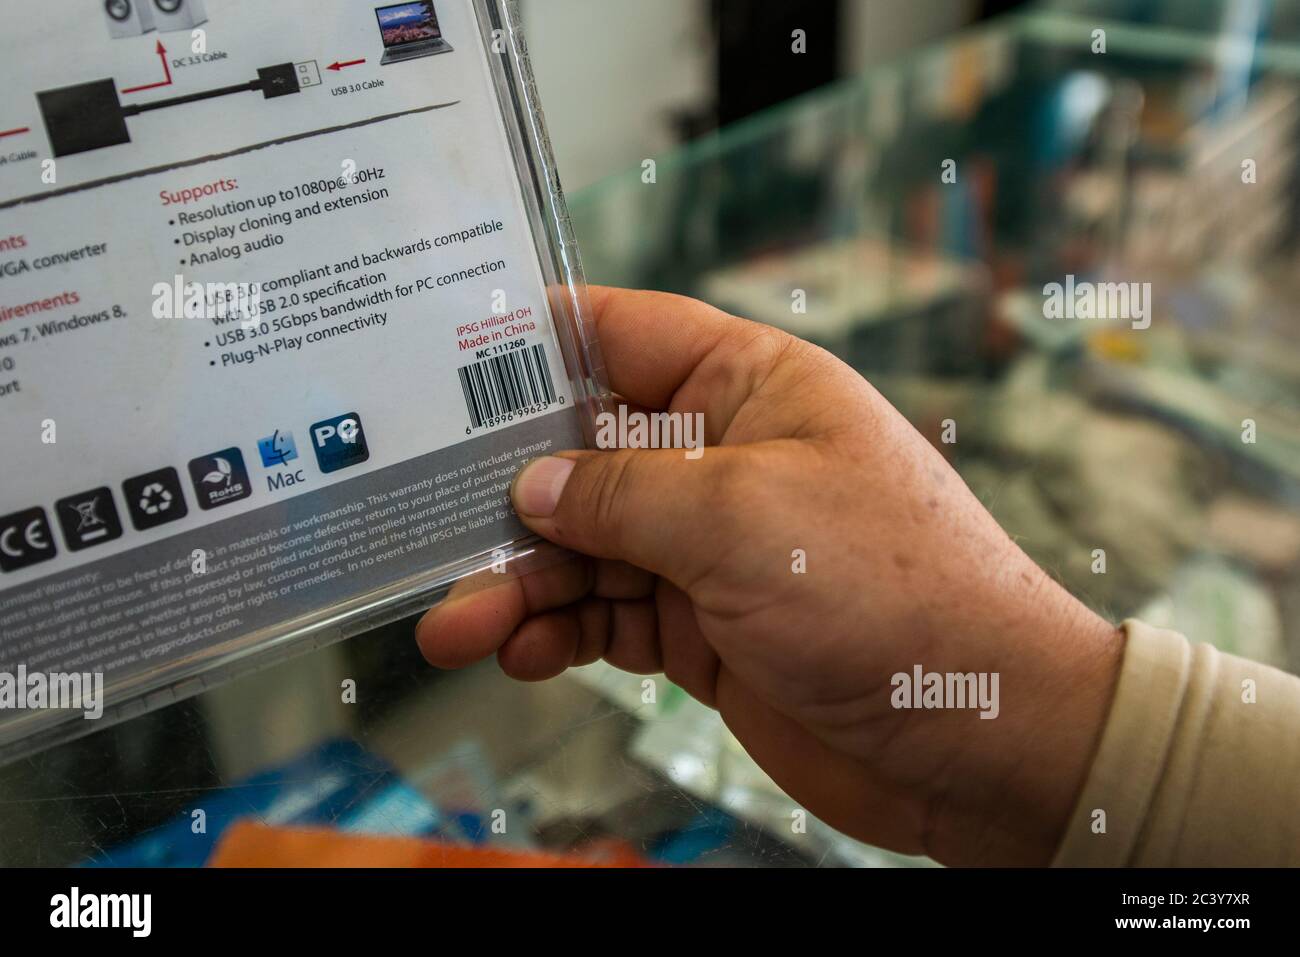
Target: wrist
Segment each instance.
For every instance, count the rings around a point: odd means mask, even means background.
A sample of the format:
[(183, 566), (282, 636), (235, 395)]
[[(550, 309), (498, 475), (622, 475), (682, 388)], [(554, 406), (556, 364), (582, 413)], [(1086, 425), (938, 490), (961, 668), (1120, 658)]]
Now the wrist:
[(1052, 596), (1036, 596), (1036, 613), (1004, 624), (994, 646), (1007, 650), (999, 679), (1000, 717), (967, 730), (952, 769), (932, 799), (930, 813), (936, 839), (933, 855), (951, 864), (1045, 865), (1050, 863), (1084, 785), (1109, 712), (1123, 656), (1123, 634), (1048, 579)]

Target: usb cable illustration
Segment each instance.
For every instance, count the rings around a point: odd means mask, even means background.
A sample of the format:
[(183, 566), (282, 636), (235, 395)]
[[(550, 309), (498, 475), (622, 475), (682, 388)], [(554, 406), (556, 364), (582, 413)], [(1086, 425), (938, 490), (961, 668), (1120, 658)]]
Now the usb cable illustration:
[(212, 89), (139, 104), (121, 105), (114, 79), (105, 79), (37, 93), (37, 99), (54, 154), (58, 157), (110, 147), (131, 142), (126, 120), (146, 113), (233, 94), (260, 91), (265, 99), (294, 94), (322, 82), (316, 61), (304, 61), (299, 63), (284, 63), (257, 69), (257, 78), (246, 83)]

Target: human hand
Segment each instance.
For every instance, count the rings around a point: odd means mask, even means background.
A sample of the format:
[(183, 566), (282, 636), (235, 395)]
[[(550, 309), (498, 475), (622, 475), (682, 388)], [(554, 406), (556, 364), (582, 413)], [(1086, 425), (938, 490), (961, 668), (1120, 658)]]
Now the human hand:
[[(827, 823), (859, 839), (906, 853), (926, 853), (945, 863), (1047, 863), (1087, 772), (1118, 672), (1122, 636), (1039, 569), (999, 527), (944, 459), (857, 373), (823, 350), (769, 327), (739, 319), (697, 301), (659, 293), (592, 288), (590, 295), (613, 390), (635, 408), (703, 413), (708, 447), (697, 460), (670, 449), (566, 452), (529, 463), (511, 487), (514, 507), (529, 529), (583, 556), (504, 581), (485, 575), (461, 583), (418, 624), (417, 639), (426, 659), (441, 668), (461, 667), (494, 653), (507, 675), (537, 681), (601, 658), (630, 672), (664, 674), (700, 701), (716, 708), (742, 745), (792, 798)], [(891, 705), (893, 674), (998, 672), (1001, 713), (987, 721), (975, 710), (903, 710)], [(806, 556), (806, 572), (796, 573), (796, 549)]]

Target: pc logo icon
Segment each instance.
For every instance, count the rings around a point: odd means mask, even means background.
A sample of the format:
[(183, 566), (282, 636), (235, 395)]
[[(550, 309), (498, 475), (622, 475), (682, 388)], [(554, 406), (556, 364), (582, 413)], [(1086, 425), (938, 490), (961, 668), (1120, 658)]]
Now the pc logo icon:
[(291, 432), (277, 430), (272, 435), (258, 440), (257, 445), (262, 464), (265, 468), (273, 468), (285, 465), (289, 462), (298, 458), (298, 454), (293, 436)]
[(359, 416), (354, 412), (318, 422), (311, 426), (310, 435), (320, 469), (325, 474), (365, 462), (369, 456), (367, 442)]

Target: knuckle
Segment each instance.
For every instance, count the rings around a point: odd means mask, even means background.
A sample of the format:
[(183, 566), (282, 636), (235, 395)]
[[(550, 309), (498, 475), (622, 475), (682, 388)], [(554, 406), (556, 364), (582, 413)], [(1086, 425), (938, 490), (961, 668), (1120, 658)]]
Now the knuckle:
[(762, 369), (769, 369), (791, 356), (797, 354), (802, 340), (774, 327), (759, 324), (755, 335), (748, 345), (755, 366)]
[(754, 323), (748, 331), (749, 335), (738, 345), (735, 360), (731, 365), (733, 374), (744, 380), (748, 389), (752, 392), (762, 383), (768, 380), (778, 369), (787, 368), (801, 360), (809, 346), (802, 340), (776, 328)]
[(755, 487), (755, 473), (747, 452), (736, 449), (733, 454), (718, 454), (704, 486), (706, 512), (710, 517), (712, 525), (719, 526), (719, 533), (724, 534), (734, 531), (733, 525), (743, 523), (746, 519), (747, 508), (745, 503), (753, 502), (757, 491)]
[(631, 485), (634, 453), (629, 450), (620, 450), (604, 454), (600, 467), (591, 470), (591, 485), (584, 499), (594, 526), (603, 535), (609, 535), (619, 528), (624, 514), (625, 502)]

